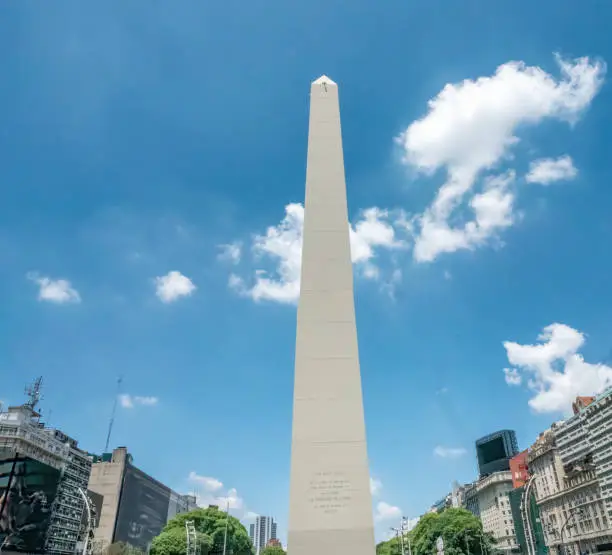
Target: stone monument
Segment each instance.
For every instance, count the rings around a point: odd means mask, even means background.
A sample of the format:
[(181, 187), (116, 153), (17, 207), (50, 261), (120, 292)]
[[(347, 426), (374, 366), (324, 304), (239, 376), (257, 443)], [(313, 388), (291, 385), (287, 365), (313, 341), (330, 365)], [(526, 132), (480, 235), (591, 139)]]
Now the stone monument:
[(293, 555), (375, 555), (372, 507), (354, 303), (353, 277), (339, 107), (338, 87), (330, 78), (323, 76), (311, 84), (305, 206), (300, 295), (297, 316), (288, 542), (288, 554)]

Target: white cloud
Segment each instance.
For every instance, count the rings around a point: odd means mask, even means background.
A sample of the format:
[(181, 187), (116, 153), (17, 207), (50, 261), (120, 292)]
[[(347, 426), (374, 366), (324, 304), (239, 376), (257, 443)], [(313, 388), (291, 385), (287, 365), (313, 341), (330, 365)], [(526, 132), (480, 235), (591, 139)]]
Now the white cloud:
[[(275, 268), (273, 272), (260, 269), (256, 270), (252, 286), (237, 274), (230, 274), (229, 286), (240, 294), (250, 297), (255, 301), (266, 300), (288, 303), (295, 303), (299, 297), (304, 213), (303, 204), (293, 203), (286, 206), (284, 219), (276, 226), (269, 227), (263, 235), (256, 235), (253, 240), (252, 250), (257, 263), (273, 261)], [(352, 259), (362, 272), (363, 276), (370, 279), (378, 279), (379, 269), (375, 264), (377, 249), (397, 249), (406, 247), (406, 243), (398, 238), (398, 232), (394, 225), (395, 221), (390, 212), (373, 207), (363, 211), (359, 220), (350, 229), (350, 239)], [(396, 221), (400, 222), (401, 212)]]
[[(501, 65), (493, 76), (446, 85), (441, 92), (428, 103), (428, 114), (413, 123), (397, 138), (404, 152), (404, 162), (429, 175), (442, 168), (448, 176), (431, 205), (414, 222), (416, 233), (414, 256), (417, 261), (432, 261), (442, 253), (474, 248), (497, 234), (499, 230), (512, 224), (513, 195), (507, 189), (507, 184), (493, 184), (483, 193), (474, 195), (473, 190), (483, 172), (495, 169), (501, 160), (510, 158), (510, 149), (520, 141), (515, 132), (520, 125), (536, 124), (547, 118), (575, 122), (600, 89), (606, 69), (604, 64), (584, 58), (568, 61), (557, 58), (562, 78), (556, 79), (540, 68), (527, 66), (522, 62), (511, 62)], [(450, 224), (467, 195), (474, 217), (470, 222), (459, 226)]]
[(612, 385), (612, 368), (604, 364), (588, 364), (578, 352), (585, 342), (585, 334), (564, 324), (554, 323), (544, 328), (538, 339), (538, 343), (533, 345), (523, 345), (509, 341), (503, 342), (509, 362), (514, 368), (512, 369), (518, 378), (524, 375), (528, 377), (528, 388), (535, 393), (528, 403), (538, 413), (557, 412), (570, 413), (572, 401), (579, 395), (584, 396), (594, 395)]
[(223, 483), (217, 479), (212, 477), (202, 476), (193, 471), (189, 475), (189, 481), (199, 484), (207, 491), (212, 492), (220, 491), (223, 487)]
[(70, 281), (63, 279), (54, 280), (48, 277), (40, 276), (36, 272), (27, 273), (27, 278), (39, 285), (38, 300), (52, 302), (57, 304), (70, 303), (81, 303), (81, 298), (77, 290), (72, 287)]
[(235, 487), (224, 490), (224, 485), (222, 481), (217, 478), (201, 475), (193, 471), (188, 476), (189, 482), (196, 487), (202, 488), (195, 491), (197, 505), (204, 507), (211, 505), (218, 506), (220, 510), (224, 511), (229, 507), (230, 512), (236, 517), (240, 519), (250, 519), (254, 518), (255, 513), (247, 510), (244, 500), (238, 493)]
[(545, 185), (561, 180), (570, 180), (576, 177), (578, 172), (574, 165), (571, 157), (567, 155), (555, 159), (549, 158), (535, 160), (531, 162), (529, 171), (525, 178), (528, 183), (537, 183)]
[(378, 522), (402, 518), (402, 512), (400, 508), (396, 506), (391, 505), (383, 501), (381, 501), (376, 504), (374, 516), (375, 520)]
[(445, 458), (454, 459), (462, 457), (466, 454), (466, 449), (459, 447), (452, 447), (436, 446), (433, 451), (434, 455), (441, 458)]
[(133, 396), (129, 394), (120, 394), (119, 399), (120, 405), (124, 408), (133, 408), (138, 405), (143, 406), (152, 406), (157, 405), (159, 400), (157, 397), (149, 396)]
[(187, 277), (177, 271), (170, 271), (167, 275), (158, 277), (155, 278), (156, 288), (156, 295), (165, 303), (169, 303), (174, 301), (181, 297), (191, 295), (196, 289), (195, 284)]
[(522, 382), (522, 377), (519, 373), (517, 369), (505, 368), (504, 370), (505, 380), (508, 385), (520, 385)]
[(219, 259), (222, 260), (227, 261), (233, 264), (237, 264), (240, 262), (242, 253), (242, 244), (239, 242), (235, 242), (219, 246), (220, 250)]
[(261, 516), (259, 514), (251, 511), (247, 511), (244, 516), (243, 519), (243, 520), (247, 521), (251, 521), (255, 520), (258, 516)]
[(372, 477), (370, 477), (370, 490), (372, 495), (375, 496), (379, 494), (382, 488), (382, 482), (379, 480)]

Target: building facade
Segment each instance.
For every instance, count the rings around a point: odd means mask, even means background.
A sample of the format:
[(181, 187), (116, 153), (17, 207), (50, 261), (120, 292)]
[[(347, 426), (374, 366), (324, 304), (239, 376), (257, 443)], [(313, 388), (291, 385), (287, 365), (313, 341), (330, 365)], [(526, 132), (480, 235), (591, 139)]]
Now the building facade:
[(477, 440), (475, 444), (478, 464), (479, 477), (483, 477), (496, 472), (501, 472), (510, 470), (510, 459), (518, 453), (518, 445), (515, 431), (509, 430), (500, 430)]
[[(79, 540), (86, 532), (82, 525), (86, 491), (91, 467), (91, 459), (87, 452), (80, 450), (76, 441), (59, 430), (47, 428), (40, 419), (40, 414), (34, 410), (38, 397), (34, 401), (20, 406), (9, 407), (8, 411), (0, 414), (0, 444), (6, 454), (13, 453), (13, 460), (20, 459), (27, 469), (27, 460), (36, 461), (58, 471), (57, 479), (54, 484), (41, 484), (36, 494), (41, 504), (47, 504), (51, 498), (50, 506), (44, 509), (45, 515), (45, 524), (44, 553), (55, 554), (71, 554), (75, 552)], [(16, 479), (21, 481), (20, 488), (27, 487), (28, 477), (16, 475), (13, 466), (12, 479), (8, 480), (4, 493), (7, 498)]]
[(484, 477), (475, 484), (474, 493), (477, 498), (478, 513), (481, 520), (484, 531), (491, 534), (496, 540), (496, 548), (504, 552), (517, 551), (519, 546), (517, 541), (514, 520), (510, 504), (509, 492), (513, 490), (511, 473), (509, 470), (504, 472), (496, 472)]
[(512, 475), (513, 486), (515, 489), (525, 486), (529, 476), (527, 459), (528, 457), (528, 451), (526, 450), (514, 456), (510, 461), (509, 464)]
[(144, 551), (148, 550), (154, 537), (158, 535), (169, 520), (180, 513), (187, 512), (197, 508), (194, 496), (178, 494), (133, 465), (131, 456), (125, 447), (119, 447), (111, 452), (95, 458), (91, 471), (88, 489), (103, 496), (103, 501), (99, 524), (95, 534), (95, 546), (100, 552), (114, 542), (125, 542)]
[(608, 522), (612, 522), (612, 387), (605, 392), (584, 406), (578, 413), (582, 415), (587, 427), (592, 456), (595, 467)]
[(260, 551), (267, 546), (272, 541), (277, 540), (277, 525), (273, 518), (268, 516), (257, 516), (254, 523), (250, 524), (249, 531), (249, 535), (252, 541), (256, 551), (256, 554), (259, 555)]
[(540, 435), (534, 444), (529, 450), (528, 459), (529, 470), (532, 477), (530, 487), (534, 494), (538, 505), (546, 544), (553, 553), (595, 553), (609, 542), (611, 533), (599, 484), (588, 445), (588, 438), (585, 430), (580, 424), (580, 419), (576, 415), (563, 423), (555, 425)]

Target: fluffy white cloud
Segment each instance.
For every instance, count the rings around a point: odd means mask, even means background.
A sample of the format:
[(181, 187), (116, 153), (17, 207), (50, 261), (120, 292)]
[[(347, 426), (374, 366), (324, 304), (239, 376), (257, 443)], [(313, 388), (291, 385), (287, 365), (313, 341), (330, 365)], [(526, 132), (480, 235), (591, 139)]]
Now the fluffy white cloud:
[(370, 490), (372, 495), (375, 496), (379, 494), (382, 488), (382, 482), (379, 480), (372, 477), (370, 477)]
[[(428, 102), (428, 114), (410, 125), (397, 139), (404, 151), (404, 161), (425, 174), (432, 174), (439, 169), (444, 169), (448, 177), (439, 190), (432, 204), (414, 222), (416, 233), (414, 256), (417, 261), (431, 261), (441, 253), (473, 248), (496, 234), (499, 230), (512, 224), (512, 195), (505, 186), (494, 186), (480, 195), (474, 195), (473, 190), (483, 172), (495, 169), (499, 162), (510, 157), (510, 149), (520, 141), (515, 132), (520, 125), (537, 124), (547, 117), (573, 123), (590, 103), (601, 87), (606, 65), (585, 58), (569, 61), (556, 57), (562, 75), (558, 80), (538, 67), (530, 67), (521, 62), (511, 62), (501, 65), (492, 76), (446, 85), (438, 95)], [(451, 227), (460, 206), (467, 196), (471, 199), (469, 203), (475, 215), (467, 224)]]
[(129, 394), (120, 394), (119, 399), (120, 405), (125, 408), (133, 408), (138, 405), (143, 406), (152, 406), (157, 405), (159, 400), (157, 397), (149, 396), (133, 396)]
[(381, 501), (376, 504), (374, 515), (375, 521), (379, 522), (401, 518), (402, 512), (400, 508), (396, 506), (391, 505), (383, 501)]
[(169, 303), (174, 301), (181, 297), (191, 295), (196, 289), (195, 284), (187, 277), (177, 271), (170, 271), (167, 275), (155, 278), (156, 288), (156, 294), (161, 301), (165, 303)]
[(436, 446), (433, 452), (435, 456), (442, 458), (447, 458), (454, 459), (462, 457), (466, 454), (466, 449), (459, 447), (454, 447)]
[(38, 300), (43, 301), (52, 302), (57, 304), (70, 303), (81, 303), (81, 298), (77, 290), (72, 287), (70, 281), (63, 279), (54, 280), (48, 277), (40, 276), (36, 272), (27, 273), (27, 278), (39, 285)]
[(520, 385), (522, 382), (522, 377), (519, 373), (517, 369), (505, 368), (504, 370), (505, 380), (508, 385)]
[(484, 243), (498, 231), (513, 224), (514, 220), (512, 212), (514, 199), (514, 195), (510, 190), (510, 185), (514, 182), (515, 174), (511, 171), (504, 174), (492, 177), (485, 180), (484, 190), (471, 198), (469, 206), (473, 214), (473, 219), (459, 227), (451, 227), (446, 218), (438, 218), (431, 209), (427, 209), (423, 215), (418, 218), (420, 225), (420, 235), (416, 238), (414, 250), (415, 259), (420, 262), (427, 262), (432, 261), (442, 253), (453, 252), (462, 249), (472, 249)]
[(237, 264), (240, 262), (242, 253), (242, 244), (238, 242), (227, 244), (218, 246), (220, 250), (219, 259), (222, 260), (227, 261), (233, 264)]
[(193, 471), (189, 475), (189, 481), (195, 483), (200, 484), (206, 491), (213, 492), (220, 491), (223, 487), (223, 483), (217, 479), (212, 477), (202, 476)]
[[(559, 412), (570, 413), (571, 403), (577, 395), (586, 396), (597, 394), (612, 384), (612, 368), (604, 364), (588, 364), (578, 352), (585, 342), (585, 337), (583, 333), (563, 324), (555, 323), (546, 327), (538, 337), (538, 343), (523, 345), (509, 341), (503, 342), (509, 362), (513, 367), (510, 371), (517, 380), (524, 376), (528, 378), (528, 387), (535, 393), (528, 403), (537, 413)], [(507, 380), (508, 372), (505, 372)]]
[(218, 506), (220, 510), (225, 510), (229, 508), (233, 515), (240, 519), (253, 519), (256, 514), (247, 510), (244, 500), (238, 493), (235, 487), (224, 490), (224, 485), (222, 481), (216, 478), (201, 475), (193, 471), (188, 476), (189, 481), (196, 490), (195, 492), (197, 504), (202, 507), (206, 507), (210, 505)]
[(555, 159), (549, 158), (539, 159), (531, 162), (529, 171), (525, 178), (528, 183), (537, 183), (545, 185), (561, 180), (570, 180), (576, 177), (578, 172), (574, 165), (571, 157), (567, 155)]
[[(252, 285), (236, 274), (230, 274), (229, 286), (236, 291), (257, 301), (268, 300), (284, 303), (295, 303), (299, 297), (304, 214), (303, 204), (293, 203), (285, 206), (285, 216), (278, 225), (269, 227), (264, 235), (256, 235), (253, 240), (252, 250), (256, 261), (272, 261), (276, 269), (271, 273), (262, 269), (256, 270)], [(363, 211), (359, 220), (350, 229), (350, 239), (352, 259), (366, 278), (375, 279), (379, 276), (379, 269), (375, 264), (377, 249), (396, 249), (405, 247), (406, 243), (398, 238), (398, 232), (396, 228), (401, 226), (403, 216), (400, 212), (394, 220), (390, 212), (373, 207)]]

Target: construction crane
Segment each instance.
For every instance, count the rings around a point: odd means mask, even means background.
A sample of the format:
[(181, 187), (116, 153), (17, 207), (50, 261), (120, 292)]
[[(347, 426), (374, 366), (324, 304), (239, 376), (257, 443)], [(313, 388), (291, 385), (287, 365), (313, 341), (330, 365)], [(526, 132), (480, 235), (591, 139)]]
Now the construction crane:
[(122, 377), (119, 377), (117, 381), (117, 389), (116, 394), (114, 400), (112, 411), (109, 423), (108, 431), (105, 446), (104, 453), (107, 453), (109, 449), (109, 445), (113, 426), (117, 407), (117, 401), (119, 397), (120, 390), (122, 381)]

